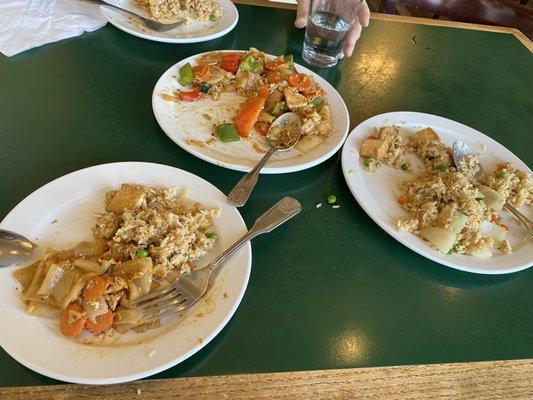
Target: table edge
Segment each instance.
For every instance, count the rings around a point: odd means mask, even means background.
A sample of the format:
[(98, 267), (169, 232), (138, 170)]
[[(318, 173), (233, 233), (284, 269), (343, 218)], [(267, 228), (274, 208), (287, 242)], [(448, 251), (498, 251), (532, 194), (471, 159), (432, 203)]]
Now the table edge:
[(290, 372), (247, 374), (219, 376), (176, 378), (138, 381), (123, 384), (103, 386), (73, 385), (56, 385), (0, 388), (0, 398), (7, 400), (26, 398), (31, 395), (32, 400), (59, 398), (63, 400), (86, 398), (104, 398), (108, 400), (129, 400), (133, 398), (162, 400), (170, 397), (202, 399), (229, 398), (233, 399), (254, 398), (362, 398), (415, 399), (448, 399), (453, 397), (475, 399), (526, 398), (533, 393), (533, 359), (413, 365)]
[[(371, 13), (371, 19), (390, 21), (424, 25), (447, 27), (461, 29), (475, 30), (500, 33), (511, 34), (518, 40), (531, 52), (533, 52), (533, 42), (528, 39), (526, 35), (516, 28), (488, 25), (454, 21), (423, 18), (390, 14), (374, 13)], [(233, 3), (274, 8), (289, 9), (296, 9), (296, 5), (276, 2), (271, 4), (265, 3), (259, 0), (233, 0)]]

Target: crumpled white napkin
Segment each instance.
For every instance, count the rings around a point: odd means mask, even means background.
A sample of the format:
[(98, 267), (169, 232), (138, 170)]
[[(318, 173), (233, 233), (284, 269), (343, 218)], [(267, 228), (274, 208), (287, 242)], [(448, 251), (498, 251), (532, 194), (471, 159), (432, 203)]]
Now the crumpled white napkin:
[(97, 5), (75, 0), (0, 0), (0, 51), (7, 56), (11, 56), (34, 47), (72, 37), (101, 28), (108, 22), (101, 13)]

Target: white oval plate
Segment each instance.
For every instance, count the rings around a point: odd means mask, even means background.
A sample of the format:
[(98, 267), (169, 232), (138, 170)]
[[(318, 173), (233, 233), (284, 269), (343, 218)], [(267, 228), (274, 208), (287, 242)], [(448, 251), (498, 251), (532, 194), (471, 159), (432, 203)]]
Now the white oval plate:
[[(217, 101), (208, 98), (192, 103), (165, 101), (160, 95), (165, 93), (169, 94), (180, 87), (175, 77), (179, 75), (179, 68), (186, 63), (195, 64), (195, 60), (203, 54), (199, 54), (183, 60), (168, 69), (156, 83), (152, 97), (152, 104), (155, 117), (164, 132), (181, 148), (203, 160), (229, 169), (247, 172), (254, 167), (267, 150), (268, 146), (264, 137), (254, 134), (251, 139), (228, 143), (223, 143), (213, 138), (213, 126), (233, 120), (245, 98), (232, 93), (222, 93), (221, 98)], [(267, 174), (286, 173), (304, 170), (323, 162), (337, 152), (344, 142), (349, 130), (349, 115), (345, 104), (338, 92), (323, 78), (303, 66), (296, 64), (298, 72), (313, 76), (317, 83), (324, 89), (331, 108), (331, 115), (334, 134), (309, 152), (303, 153), (295, 149), (274, 154), (261, 172)], [(260, 148), (261, 152), (255, 149)]]
[[(222, 16), (219, 21), (210, 22), (192, 21), (186, 24), (180, 25), (173, 29), (166, 32), (158, 32), (148, 28), (139, 20), (134, 17), (115, 9), (108, 7), (100, 6), (100, 9), (105, 18), (113, 25), (119, 29), (138, 37), (154, 41), (169, 43), (196, 43), (211, 40), (225, 35), (231, 31), (237, 24), (239, 17), (238, 11), (234, 4), (229, 0), (217, 0), (220, 4), (222, 8)], [(148, 12), (135, 4), (133, 0), (106, 0), (107, 2), (149, 18)]]
[[(141, 334), (132, 333), (118, 334), (104, 340), (95, 340), (90, 346), (63, 336), (59, 331), (58, 320), (29, 316), (16, 289), (17, 285), (12, 276), (15, 267), (0, 268), (0, 312), (3, 322), (0, 332), (0, 346), (18, 362), (39, 373), (55, 379), (82, 384), (110, 384), (135, 380), (160, 372), (181, 362), (200, 350), (218, 334), (234, 314), (245, 292), (251, 270), (251, 247), (248, 243), (234, 255), (222, 269), (213, 286), (203, 300), (189, 310), (183, 317)], [(91, 227), (94, 223), (93, 212), (103, 211), (103, 194), (125, 182), (153, 185), (178, 186), (190, 189), (189, 198), (210, 207), (219, 207), (222, 213), (214, 226), (220, 238), (212, 254), (219, 253), (246, 232), (246, 226), (237, 209), (228, 205), (224, 194), (208, 182), (188, 172), (164, 165), (136, 162), (126, 162), (95, 166), (77, 171), (52, 181), (31, 194), (15, 207), (0, 224), (2, 228), (18, 232), (40, 244), (35, 259), (39, 257), (47, 246), (65, 250), (79, 241), (91, 238)]]
[[(454, 121), (434, 115), (414, 112), (393, 112), (375, 116), (362, 122), (349, 135), (342, 152), (342, 166), (345, 179), (353, 195), (364, 210), (380, 227), (405, 246), (427, 258), (441, 264), (463, 271), (484, 274), (506, 274), (526, 269), (533, 264), (533, 244), (521, 242), (525, 235), (525, 230), (509, 219), (505, 219), (510, 227), (508, 238), (514, 250), (513, 254), (506, 255), (495, 253), (493, 257), (484, 259), (465, 255), (445, 255), (431, 248), (429, 244), (409, 232), (400, 233), (396, 228), (396, 221), (406, 214), (396, 202), (397, 196), (401, 193), (397, 185), (410, 177), (405, 173), (383, 165), (374, 173), (364, 170), (359, 152), (363, 139), (370, 135), (376, 127), (387, 125), (398, 125), (401, 129), (400, 133), (411, 133), (422, 128), (431, 127), (438, 133), (444, 143), (450, 146), (456, 140), (463, 140), (476, 152), (482, 152), (482, 144), (486, 145), (486, 151), (479, 156), (480, 161), (486, 169), (492, 170), (495, 164), (506, 161), (525, 171), (532, 172), (523, 162), (510, 151), (489, 137), (469, 127)], [(532, 207), (525, 206), (520, 210), (531, 219), (533, 216)], [(502, 211), (502, 216), (508, 213)]]

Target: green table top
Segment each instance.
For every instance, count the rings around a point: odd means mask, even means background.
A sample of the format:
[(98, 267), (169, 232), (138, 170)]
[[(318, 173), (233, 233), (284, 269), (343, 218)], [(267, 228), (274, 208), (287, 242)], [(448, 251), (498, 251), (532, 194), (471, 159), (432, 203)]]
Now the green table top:
[[(533, 269), (505, 276), (487, 276), (464, 273), (433, 263), (398, 243), (371, 220), (353, 199), (342, 177), (339, 153), (321, 165), (299, 173), (262, 177), (249, 204), (241, 210), (247, 225), (284, 194), (298, 198), (305, 208), (297, 218), (270, 235), (256, 239), (253, 244), (253, 269), (246, 295), (231, 322), (209, 345), (185, 362), (154, 377), (223, 374), (521, 358), (533, 358)], [(235, 30), (221, 39), (195, 45), (170, 45), (135, 38), (109, 25), (93, 33), (35, 49), (9, 59), (0, 55), (0, 163), (4, 171), (0, 183), (0, 219), (30, 192), (53, 179), (80, 168), (102, 163), (134, 160), (161, 163), (185, 169), (203, 177), (227, 193), (242, 174), (206, 163), (181, 150), (161, 131), (151, 112), (151, 92), (159, 76), (178, 60), (211, 49), (245, 49), (252, 45), (272, 54), (294, 53), (299, 62), (304, 33), (292, 27), (295, 12), (239, 5), (240, 20)], [(527, 164), (532, 165), (533, 56), (514, 36), (505, 34), (373, 20), (358, 44), (355, 55), (338, 68), (318, 72), (338, 88), (349, 109), (352, 128), (365, 119), (379, 113), (403, 110), (427, 112), (456, 120), (488, 134), (514, 152)], [(55, 382), (23, 367), (0, 349), (0, 386), (32, 385)], [(335, 193), (342, 208), (314, 207), (330, 193)]]

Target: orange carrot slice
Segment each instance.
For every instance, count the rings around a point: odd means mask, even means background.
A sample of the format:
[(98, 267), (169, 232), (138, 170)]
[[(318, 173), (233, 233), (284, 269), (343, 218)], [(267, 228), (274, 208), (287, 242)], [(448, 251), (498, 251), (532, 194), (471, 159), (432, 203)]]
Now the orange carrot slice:
[(254, 126), (264, 106), (266, 98), (262, 97), (258, 97), (249, 99), (245, 102), (243, 107), (239, 113), (234, 120), (234, 124), (237, 130), (241, 137), (248, 138), (251, 134)]
[(94, 323), (89, 320), (87, 320), (85, 324), (85, 328), (91, 333), (98, 334), (106, 331), (112, 326), (114, 314), (110, 309), (107, 313), (100, 315), (95, 318), (96, 323)]
[(87, 321), (87, 317), (84, 315), (78, 319), (69, 323), (69, 318), (71, 311), (82, 314), (84, 312), (83, 308), (79, 305), (72, 302), (66, 309), (61, 311), (60, 318), (60, 329), (62, 333), (66, 336), (72, 337), (77, 336), (82, 332), (85, 325)]
[(400, 195), (399, 197), (398, 195), (397, 202), (402, 205), (406, 203), (407, 201), (406, 197), (402, 195)]
[(98, 300), (102, 298), (109, 282), (108, 275), (103, 275), (101, 276), (96, 276), (90, 279), (85, 285), (83, 289), (82, 296), (84, 300), (89, 301), (94, 301)]

